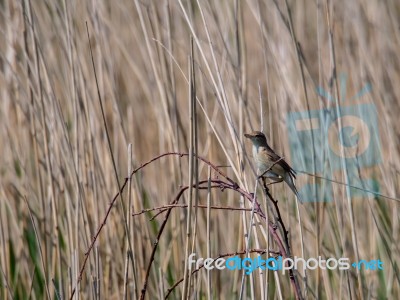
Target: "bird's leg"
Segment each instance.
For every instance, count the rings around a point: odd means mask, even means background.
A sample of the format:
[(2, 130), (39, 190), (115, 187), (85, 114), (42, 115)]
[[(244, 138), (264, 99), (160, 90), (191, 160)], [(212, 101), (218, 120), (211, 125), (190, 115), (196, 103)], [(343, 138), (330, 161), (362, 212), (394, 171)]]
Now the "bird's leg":
[[(263, 184), (263, 185), (266, 189), (267, 184), (266, 183), (266, 179), (263, 177), (261, 177)], [(261, 178), (259, 177), (258, 177), (259, 179)]]
[(268, 185), (281, 182), (284, 180), (282, 176), (279, 175), (272, 172), (268, 169), (268, 170), (264, 172), (260, 175), (259, 174), (258, 179), (263, 178), (267, 178), (272, 180), (274, 182), (269, 183)]
[(278, 183), (282, 182), (284, 179), (281, 177), (268, 177), (268, 178), (273, 180), (273, 181), (265, 185), (267, 186)]
[(263, 186), (263, 188), (266, 194), (270, 193), (269, 192), (269, 188), (267, 186), (266, 179), (265, 177), (261, 177)]
[(268, 168), (268, 169), (264, 171), (261, 175), (258, 176), (258, 178), (264, 178), (264, 177), (271, 169), (272, 168)]

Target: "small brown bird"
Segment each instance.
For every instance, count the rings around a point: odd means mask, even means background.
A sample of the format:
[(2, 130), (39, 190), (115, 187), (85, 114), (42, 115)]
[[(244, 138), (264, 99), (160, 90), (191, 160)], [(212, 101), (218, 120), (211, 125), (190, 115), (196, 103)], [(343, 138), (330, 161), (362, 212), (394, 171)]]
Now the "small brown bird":
[(258, 175), (272, 180), (275, 182), (280, 182), (285, 181), (294, 193), (299, 201), (302, 203), (303, 202), (299, 193), (294, 183), (294, 179), (296, 178), (296, 172), (290, 167), (286, 161), (276, 154), (274, 150), (268, 145), (266, 136), (261, 132), (255, 131), (249, 134), (244, 135), (251, 140), (253, 144), (253, 156), (257, 166), (259, 174)]

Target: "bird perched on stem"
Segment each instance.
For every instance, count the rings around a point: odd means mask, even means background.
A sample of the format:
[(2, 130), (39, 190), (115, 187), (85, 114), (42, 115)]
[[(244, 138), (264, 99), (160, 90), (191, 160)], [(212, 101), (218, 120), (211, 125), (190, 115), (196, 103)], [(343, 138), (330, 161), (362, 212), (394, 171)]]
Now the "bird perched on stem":
[(294, 193), (299, 201), (302, 203), (301, 197), (294, 183), (294, 179), (296, 178), (296, 173), (288, 164), (285, 160), (275, 153), (275, 152), (268, 144), (266, 136), (262, 132), (256, 131), (251, 132), (253, 133), (245, 134), (245, 137), (250, 139), (253, 144), (253, 156), (256, 163), (258, 169), (259, 177), (272, 179), (274, 183), (285, 181)]

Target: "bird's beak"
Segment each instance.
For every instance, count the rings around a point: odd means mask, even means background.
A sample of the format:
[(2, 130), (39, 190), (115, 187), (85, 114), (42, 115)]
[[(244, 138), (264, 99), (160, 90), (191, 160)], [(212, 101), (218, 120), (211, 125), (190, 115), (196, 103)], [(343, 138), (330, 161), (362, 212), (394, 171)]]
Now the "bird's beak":
[(250, 138), (250, 140), (253, 136), (250, 134), (245, 133), (244, 135), (246, 138)]

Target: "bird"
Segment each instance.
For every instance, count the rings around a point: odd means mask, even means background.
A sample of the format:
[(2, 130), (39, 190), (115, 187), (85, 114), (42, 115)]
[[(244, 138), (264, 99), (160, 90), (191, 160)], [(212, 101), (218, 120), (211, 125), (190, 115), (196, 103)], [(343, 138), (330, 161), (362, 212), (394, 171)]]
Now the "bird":
[(268, 178), (274, 181), (271, 183), (276, 183), (280, 182), (285, 181), (286, 183), (294, 193), (299, 201), (302, 203), (302, 199), (294, 183), (294, 179), (296, 178), (296, 173), (283, 158), (278, 155), (268, 144), (266, 136), (262, 132), (258, 131), (253, 131), (253, 132), (244, 134), (244, 136), (252, 141), (253, 147), (252, 146), (253, 155), (258, 171), (258, 177)]

